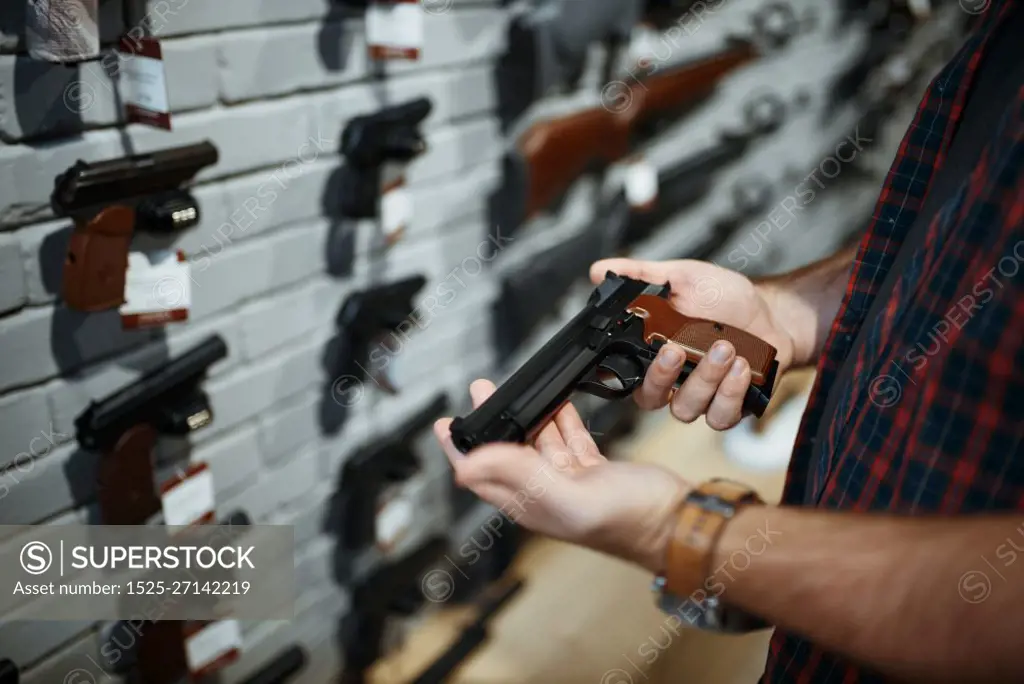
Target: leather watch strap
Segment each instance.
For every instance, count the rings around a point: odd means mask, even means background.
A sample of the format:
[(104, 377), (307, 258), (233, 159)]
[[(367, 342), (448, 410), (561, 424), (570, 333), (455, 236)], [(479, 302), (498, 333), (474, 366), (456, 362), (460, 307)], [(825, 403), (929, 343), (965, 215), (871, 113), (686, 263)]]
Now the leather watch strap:
[(665, 590), (678, 597), (687, 597), (704, 588), (705, 581), (710, 575), (713, 552), (728, 521), (745, 505), (762, 502), (758, 494), (746, 485), (723, 479), (715, 479), (701, 484), (688, 495), (680, 508), (677, 523), (667, 551), (665, 575)]

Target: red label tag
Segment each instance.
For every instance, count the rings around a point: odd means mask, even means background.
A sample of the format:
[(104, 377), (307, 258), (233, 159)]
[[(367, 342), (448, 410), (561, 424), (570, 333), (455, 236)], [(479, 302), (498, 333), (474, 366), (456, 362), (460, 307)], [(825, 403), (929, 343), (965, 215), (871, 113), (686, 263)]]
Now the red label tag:
[(120, 40), (118, 51), (121, 58), (119, 72), (121, 97), (125, 104), (125, 114), (128, 122), (139, 123), (167, 130), (172, 130), (165, 73), (160, 42), (154, 37), (145, 37), (137, 39), (126, 36)]
[(368, 6), (366, 14), (366, 35), (370, 58), (381, 60), (418, 60), (422, 51), (424, 39), (424, 12), (418, 0), (394, 0), (390, 2), (374, 1)]

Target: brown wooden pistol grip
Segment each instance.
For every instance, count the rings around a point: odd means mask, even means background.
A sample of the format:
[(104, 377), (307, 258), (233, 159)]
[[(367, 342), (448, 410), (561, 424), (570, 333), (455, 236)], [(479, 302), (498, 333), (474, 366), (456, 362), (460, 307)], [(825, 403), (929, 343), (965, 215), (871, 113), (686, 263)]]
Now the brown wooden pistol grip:
[(132, 427), (123, 434), (110, 452), (103, 454), (98, 467), (98, 502), (103, 523), (109, 525), (141, 525), (161, 510), (162, 505), (154, 481), (153, 453), (158, 437), (157, 429), (148, 424), (144, 423)]
[(681, 346), (686, 353), (687, 361), (695, 365), (707, 354), (717, 340), (726, 340), (734, 345), (737, 355), (747, 359), (750, 366), (752, 384), (761, 387), (774, 378), (771, 371), (777, 350), (761, 339), (737, 328), (708, 320), (686, 316), (676, 311), (666, 299), (653, 295), (641, 295), (632, 302), (626, 310), (644, 320), (644, 338), (647, 343), (671, 341)]
[(119, 307), (123, 302), (129, 250), (135, 222), (135, 210), (124, 206), (112, 206), (106, 208), (84, 225), (76, 225), (71, 237), (63, 268), (62, 299), (70, 309), (87, 312), (101, 311)]

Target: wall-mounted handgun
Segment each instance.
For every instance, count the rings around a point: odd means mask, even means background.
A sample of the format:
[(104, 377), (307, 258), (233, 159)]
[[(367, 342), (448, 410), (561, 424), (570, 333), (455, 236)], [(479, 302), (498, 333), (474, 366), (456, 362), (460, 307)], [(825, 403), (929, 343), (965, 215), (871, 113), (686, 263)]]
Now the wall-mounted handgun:
[(378, 567), (375, 571), (352, 588), (350, 612), (343, 621), (342, 636), (345, 670), (341, 678), (342, 684), (362, 684), (366, 681), (366, 673), (385, 652), (384, 636), (388, 621), (393, 617), (408, 617), (414, 614), (426, 600), (421, 576), (448, 551), (448, 541), (441, 535), (429, 539), (407, 555), (395, 561)]
[(368, 446), (347, 459), (344, 464), (337, 498), (340, 529), (339, 547), (348, 555), (358, 553), (375, 545), (392, 541), (378, 539), (378, 518), (386, 509), (389, 488), (404, 482), (420, 471), (421, 463), (414, 446), (415, 439), (432, 425), (445, 411), (449, 403), (447, 394), (440, 394), (398, 429), (396, 434)]
[(642, 384), (646, 371), (662, 346), (671, 340), (685, 353), (686, 362), (675, 384), (681, 384), (718, 339), (728, 340), (735, 346), (737, 355), (749, 361), (752, 379), (743, 408), (756, 416), (762, 415), (771, 396), (778, 367), (775, 348), (749, 333), (714, 321), (685, 316), (674, 310), (668, 302), (669, 288), (609, 273), (592, 294), (586, 306), (476, 410), (453, 421), (451, 431), (454, 445), (464, 453), (483, 444), (494, 442), (528, 442), (578, 390), (607, 400), (627, 397)]
[(19, 670), (18, 669), (14, 662), (8, 659), (2, 659), (0, 662), (0, 684), (19, 684), (20, 678)]
[[(162, 605), (159, 614), (155, 610), (144, 617), (138, 610), (138, 597), (122, 597), (126, 604), (123, 609), (126, 613), (137, 614), (138, 618), (111, 623), (103, 633), (99, 651), (104, 669), (115, 675), (125, 676), (126, 680), (144, 682), (148, 684), (176, 684), (187, 679), (190, 670), (186, 644), (189, 634), (202, 622), (167, 619), (169, 611), (183, 611), (192, 600), (198, 606), (208, 605), (207, 597), (193, 594), (179, 596), (180, 600)], [(230, 545), (245, 533), (253, 521), (245, 510), (238, 510), (216, 523), (222, 529), (213, 534), (202, 534), (203, 543), (212, 547)], [(233, 579), (230, 570), (224, 570), (226, 582)], [(162, 578), (168, 577), (164, 568)], [(139, 581), (147, 581), (143, 575)]]
[(342, 136), (341, 151), (346, 160), (341, 191), (341, 208), (344, 215), (350, 218), (374, 218), (378, 216), (382, 194), (386, 189), (385, 166), (389, 164), (405, 164), (427, 150), (427, 142), (418, 128), (432, 110), (432, 102), (426, 98), (419, 98), (405, 103), (384, 108), (372, 114), (355, 117), (345, 126)]
[[(399, 334), (406, 335), (417, 327), (413, 299), (426, 283), (425, 276), (417, 275), (390, 283), (373, 287), (350, 295), (343, 305), (336, 320), (338, 332), (327, 353), (328, 369), (331, 375), (332, 391), (339, 379), (349, 379), (359, 382), (369, 378), (387, 393), (398, 392), (385, 373), (392, 353), (403, 346), (404, 340), (396, 338)], [(398, 340), (388, 344), (388, 338), (393, 336)]]
[(259, 671), (243, 681), (242, 684), (284, 684), (290, 681), (307, 666), (308, 658), (306, 651), (301, 645), (293, 645), (280, 653), (266, 666)]
[(56, 178), (51, 200), (52, 209), (59, 216), (74, 218), (75, 223), (63, 269), (62, 299), (69, 308), (89, 312), (116, 308), (123, 303), (130, 242), (136, 230), (158, 233), (173, 233), (196, 225), (200, 221), (199, 203), (182, 185), (189, 181), (202, 169), (218, 162), (218, 150), (210, 141), (197, 144), (97, 163), (88, 163), (80, 160)]
[(102, 400), (93, 402), (75, 421), (77, 440), (84, 449), (103, 452), (98, 474), (98, 496), (104, 523), (114, 525), (141, 524), (162, 508), (153, 480), (152, 452), (159, 435), (185, 435), (208, 425), (213, 417), (208, 398), (198, 386), (210, 366), (228, 355), (227, 345), (219, 335), (213, 335), (181, 356)]
[(444, 684), (452, 673), (480, 647), (486, 642), (489, 636), (489, 625), (496, 616), (519, 592), (524, 586), (523, 580), (516, 580), (507, 585), (498, 587), (481, 601), (475, 620), (466, 627), (452, 645), (424, 671), (413, 680), (412, 684)]

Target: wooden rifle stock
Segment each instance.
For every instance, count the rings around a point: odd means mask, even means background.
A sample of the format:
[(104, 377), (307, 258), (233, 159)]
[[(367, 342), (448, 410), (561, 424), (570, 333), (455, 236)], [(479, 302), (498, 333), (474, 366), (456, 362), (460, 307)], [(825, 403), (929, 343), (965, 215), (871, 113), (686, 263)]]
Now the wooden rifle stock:
[(534, 217), (555, 202), (579, 176), (590, 170), (602, 168), (627, 157), (638, 127), (688, 109), (707, 98), (726, 75), (757, 58), (759, 53), (755, 45), (748, 40), (736, 40), (730, 47), (676, 68), (655, 74), (631, 84), (610, 84), (605, 88), (604, 96), (612, 94), (609, 89), (617, 85), (624, 87), (614, 101), (574, 114), (538, 123), (529, 129), (519, 141), (519, 150), (529, 170), (525, 202), (527, 219)]

